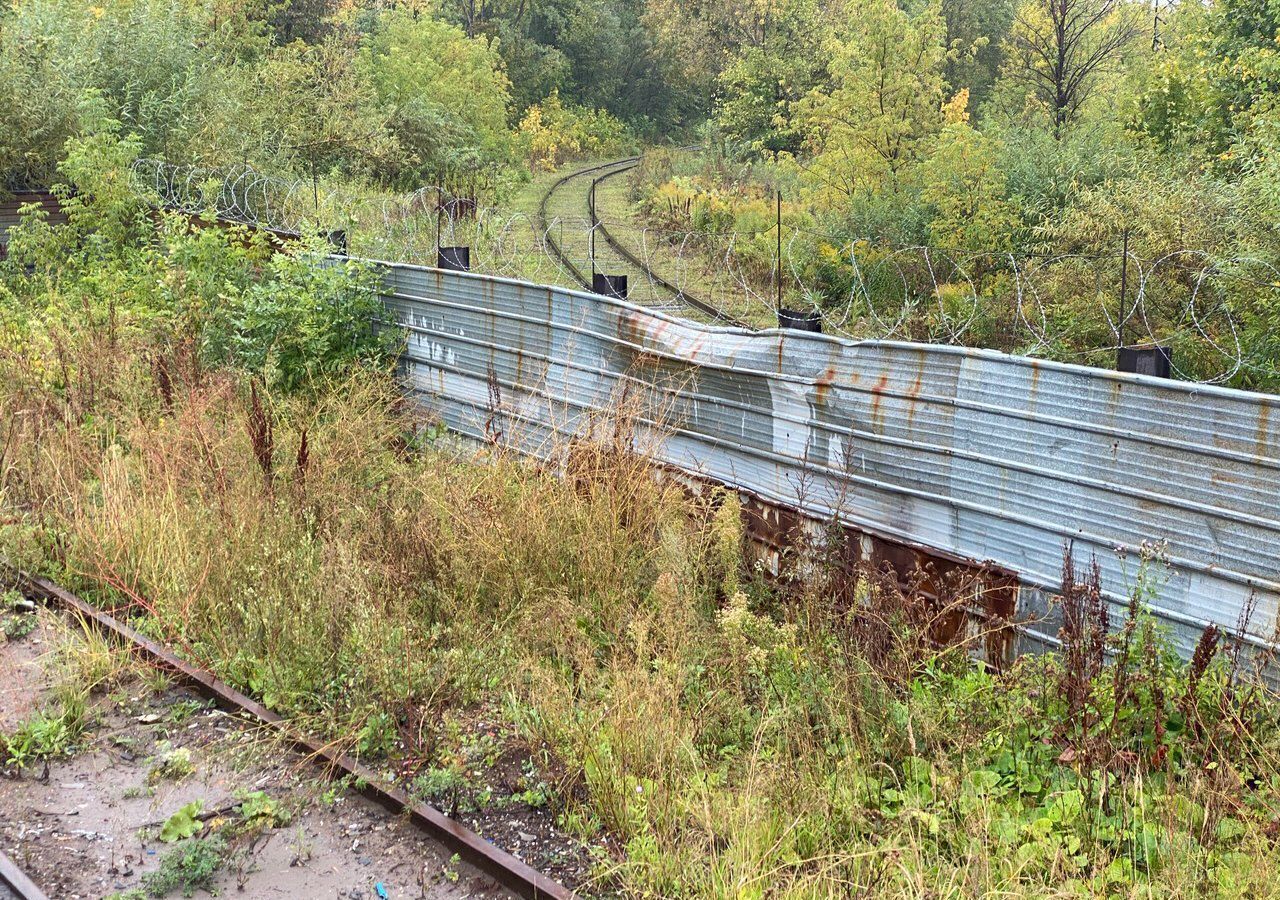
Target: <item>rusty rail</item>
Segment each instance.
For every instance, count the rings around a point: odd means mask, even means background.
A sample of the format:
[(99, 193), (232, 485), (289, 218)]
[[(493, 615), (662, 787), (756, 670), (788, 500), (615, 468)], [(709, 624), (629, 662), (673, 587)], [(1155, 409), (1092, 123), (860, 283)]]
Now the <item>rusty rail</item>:
[[(707, 302), (702, 300), (671, 283), (650, 268), (614, 237), (605, 223), (598, 217), (595, 202), (595, 190), (589, 196), (590, 224), (616, 253), (641, 272), (652, 282), (672, 293), (676, 300), (710, 317), (720, 324), (749, 329), (749, 324), (735, 318)], [(595, 180), (596, 185), (634, 168), (640, 163), (636, 160), (621, 160), (616, 167), (598, 176)]]
[[(76, 613), (100, 631), (127, 646), (139, 656), (197, 688), (224, 707), (245, 712), (272, 728), (311, 759), (324, 763), (327, 772), (351, 775), (358, 790), (394, 814), (405, 814), (411, 822), (439, 842), (519, 896), (533, 900), (571, 900), (576, 894), (427, 804), (414, 800), (401, 788), (381, 784), (376, 773), (354, 759), (293, 728), (284, 718), (202, 669), (188, 663), (158, 643), (50, 581), (13, 569), (19, 587), (31, 597)], [(24, 897), (43, 898), (44, 894), (19, 894)], [(5, 870), (0, 862), (0, 875)]]
[[(643, 275), (649, 282), (671, 293), (673, 300), (722, 324), (743, 327), (748, 326), (714, 306), (679, 288), (654, 271), (628, 249), (615, 239), (606, 226), (597, 216), (593, 189), (589, 189), (587, 201), (588, 224), (617, 255)], [(538, 211), (538, 219), (547, 249), (569, 272), (574, 279), (588, 291), (595, 290), (592, 283), (555, 239), (549, 224), (548, 205), (553, 195), (571, 180), (601, 173), (594, 181), (598, 183), (635, 168), (642, 158), (634, 156), (571, 171), (554, 182), (540, 200)]]
[(539, 226), (544, 236), (547, 249), (568, 271), (579, 284), (588, 291), (592, 290), (592, 282), (585, 274), (569, 257), (551, 235), (547, 211), (551, 197), (570, 180), (627, 162), (638, 162), (641, 157), (636, 157), (610, 162), (572, 171), (557, 179), (540, 199), (537, 215)]
[(49, 900), (48, 896), (4, 853), (0, 851), (0, 887), (5, 887), (20, 900)]

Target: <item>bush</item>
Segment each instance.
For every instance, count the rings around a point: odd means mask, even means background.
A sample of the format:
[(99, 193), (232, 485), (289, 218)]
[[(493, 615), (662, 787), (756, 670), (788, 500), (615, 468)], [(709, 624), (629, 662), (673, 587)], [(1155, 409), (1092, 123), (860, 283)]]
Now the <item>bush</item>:
[(528, 108), (519, 124), (517, 139), (533, 173), (540, 169), (550, 171), (571, 160), (589, 157), (622, 154), (634, 146), (635, 140), (625, 124), (604, 110), (594, 110), (562, 103), (557, 92), (553, 91), (545, 100)]

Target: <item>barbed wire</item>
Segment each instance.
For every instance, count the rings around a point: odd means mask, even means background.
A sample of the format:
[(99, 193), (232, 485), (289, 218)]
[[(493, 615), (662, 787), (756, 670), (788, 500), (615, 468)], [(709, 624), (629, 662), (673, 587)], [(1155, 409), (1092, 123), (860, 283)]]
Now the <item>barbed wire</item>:
[[(1112, 366), (1118, 348), (1140, 344), (1171, 346), (1177, 377), (1209, 383), (1257, 381), (1270, 365), (1247, 354), (1240, 312), (1252, 295), (1280, 293), (1280, 270), (1266, 260), (1245, 256), (1224, 259), (1199, 250), (1178, 250), (1153, 259), (1114, 253), (1030, 253), (928, 246), (886, 246), (870, 240), (851, 240), (806, 227), (785, 228), (779, 257), (776, 231), (685, 230), (602, 214), (594, 217), (584, 203), (538, 215), (498, 208), (431, 186), (403, 195), (382, 194), (345, 184), (280, 178), (241, 167), (220, 171), (143, 159), (134, 166), (134, 178), (165, 207), (194, 215), (203, 214), (275, 231), (344, 230), (351, 254), (387, 260), (434, 265), (440, 247), (469, 245), (475, 271), (579, 288), (587, 270), (629, 275), (631, 300), (700, 317), (773, 328), (779, 305), (819, 316), (826, 332), (858, 339), (895, 339), (985, 347), (1027, 355)], [(708, 318), (683, 301), (692, 296), (719, 314)]]

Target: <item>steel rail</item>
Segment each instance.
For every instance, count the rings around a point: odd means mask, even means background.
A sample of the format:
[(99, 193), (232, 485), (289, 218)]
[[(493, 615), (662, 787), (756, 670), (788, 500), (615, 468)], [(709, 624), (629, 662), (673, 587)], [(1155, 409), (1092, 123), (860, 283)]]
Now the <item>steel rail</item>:
[(5, 887), (20, 900), (49, 900), (48, 896), (4, 853), (0, 851), (0, 886)]
[(552, 196), (570, 180), (627, 162), (638, 163), (641, 157), (637, 156), (572, 171), (559, 178), (550, 186), (541, 199), (538, 208), (538, 217), (544, 237), (544, 242), (552, 255), (566, 267), (577, 282), (589, 291), (593, 290), (592, 283), (569, 257), (551, 235), (547, 214), (547, 208)]
[[(598, 232), (608, 246), (652, 283), (671, 293), (674, 300), (723, 324), (746, 328), (751, 326), (732, 317), (710, 304), (680, 289), (652, 270), (615, 238), (598, 218), (596, 212), (594, 191), (589, 190), (587, 196), (587, 209), (590, 227)], [(605, 173), (593, 182), (597, 184), (604, 180), (635, 168), (641, 160), (640, 155), (586, 167), (570, 172), (556, 180), (548, 189), (540, 201), (538, 215), (547, 248), (558, 261), (565, 266), (576, 281), (589, 291), (594, 291), (593, 284), (556, 241), (550, 230), (547, 209), (552, 196), (571, 180), (601, 172)]]
[[(619, 255), (642, 272), (652, 281), (674, 294), (676, 300), (711, 317), (720, 323), (736, 327), (749, 328), (748, 324), (731, 316), (712, 305), (688, 293), (669, 282), (646, 265), (627, 248), (614, 238), (605, 223), (598, 218), (595, 201), (595, 190), (589, 194), (590, 223), (593, 229), (597, 229), (607, 244)], [(633, 161), (619, 161), (619, 167), (601, 175), (594, 181), (596, 185), (636, 167), (638, 160)]]
[[(8, 566), (19, 586), (30, 597), (75, 613), (101, 632), (123, 644), (144, 659), (197, 688), (224, 707), (247, 713), (271, 728), (314, 761), (323, 763), (328, 773), (339, 772), (352, 777), (354, 785), (364, 795), (395, 814), (402, 814), (427, 834), (519, 896), (533, 900), (571, 900), (577, 896), (572, 891), (425, 803), (413, 799), (401, 788), (383, 784), (375, 772), (349, 756), (292, 727), (283, 717), (215, 677), (212, 673), (192, 665), (158, 643), (50, 581)], [(21, 895), (26, 900), (46, 900), (42, 894)]]

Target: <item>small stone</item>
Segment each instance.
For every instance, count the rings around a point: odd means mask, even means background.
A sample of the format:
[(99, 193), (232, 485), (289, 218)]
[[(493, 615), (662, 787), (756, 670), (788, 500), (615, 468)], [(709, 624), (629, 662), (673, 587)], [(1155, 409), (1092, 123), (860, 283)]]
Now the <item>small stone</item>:
[(522, 831), (518, 833), (518, 839), (522, 842), (531, 842), (537, 839), (536, 838), (535, 835)]

